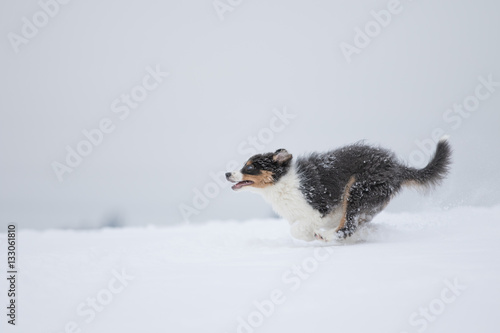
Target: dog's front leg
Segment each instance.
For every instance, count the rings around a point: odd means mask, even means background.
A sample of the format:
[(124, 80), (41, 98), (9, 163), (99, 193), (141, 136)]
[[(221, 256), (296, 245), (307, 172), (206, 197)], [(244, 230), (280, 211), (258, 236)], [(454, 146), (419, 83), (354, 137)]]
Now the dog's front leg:
[(312, 241), (315, 239), (314, 236), (314, 232), (313, 228), (310, 223), (306, 223), (301, 221), (296, 221), (291, 224), (291, 234), (294, 238), (307, 241)]

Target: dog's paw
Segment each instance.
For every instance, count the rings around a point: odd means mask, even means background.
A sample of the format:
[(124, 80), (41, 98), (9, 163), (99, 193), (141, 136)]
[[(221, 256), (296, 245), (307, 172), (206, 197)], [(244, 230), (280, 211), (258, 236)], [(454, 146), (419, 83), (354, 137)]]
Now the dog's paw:
[(354, 231), (350, 229), (346, 228), (343, 228), (335, 232), (337, 238), (340, 239), (345, 239), (349, 237), (353, 234)]
[(333, 229), (329, 230), (318, 230), (314, 232), (314, 238), (321, 241), (325, 242), (329, 242), (334, 239), (336, 238), (335, 235), (335, 230)]
[(314, 234), (314, 238), (317, 240), (324, 241), (323, 235), (322, 237), (319, 233), (315, 232)]

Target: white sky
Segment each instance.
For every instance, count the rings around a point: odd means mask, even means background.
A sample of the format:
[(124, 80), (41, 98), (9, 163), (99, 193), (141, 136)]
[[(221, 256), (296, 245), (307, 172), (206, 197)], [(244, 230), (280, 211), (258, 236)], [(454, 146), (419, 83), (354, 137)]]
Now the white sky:
[[(125, 224), (174, 224), (182, 221), (179, 204), (193, 205), (194, 189), (202, 190), (212, 179), (209, 172), (221, 172), (232, 159), (242, 163), (250, 156), (240, 153), (242, 143), (271, 125), (275, 107), (297, 116), (262, 149), (268, 151), (286, 147), (294, 155), (316, 150), (325, 150), (363, 139), (390, 148), (407, 161), (417, 148), (415, 141), (428, 139), (437, 127), (449, 134), (455, 151), (453, 173), (443, 187), (427, 198), (407, 190), (387, 208), (392, 211), (463, 205), (497, 205), (500, 159), (496, 145), (500, 140), (500, 86), (467, 115), (444, 120), (445, 110), (475, 94), (479, 76), (500, 82), (500, 37), (499, 4), (492, 1), (401, 1), (401, 10), (381, 32), (348, 63), (340, 50), (341, 42), (353, 44), (355, 29), (375, 20), (369, 11), (386, 9), (388, 1), (279, 1), (246, 1), (220, 19), (210, 1), (117, 1), (111, 2), (75, 1), (63, 6), (16, 54), (7, 36), (10, 32), (21, 34), (23, 16), (30, 20), (41, 9), (36, 1), (1, 2), (0, 11), (0, 109), (0, 220), (14, 221), (25, 227), (94, 226), (117, 215)], [(191, 221), (215, 219), (245, 219), (270, 216), (271, 208), (260, 198), (249, 193), (235, 195), (227, 184)], [(65, 174), (60, 183), (51, 167), (52, 161), (64, 162), (68, 145), (74, 149), (83, 138), (82, 130), (97, 128), (102, 118), (110, 118), (115, 126), (71, 174)], [(123, 121), (110, 109), (113, 101), (142, 83), (148, 67), (157, 67), (170, 73)]]

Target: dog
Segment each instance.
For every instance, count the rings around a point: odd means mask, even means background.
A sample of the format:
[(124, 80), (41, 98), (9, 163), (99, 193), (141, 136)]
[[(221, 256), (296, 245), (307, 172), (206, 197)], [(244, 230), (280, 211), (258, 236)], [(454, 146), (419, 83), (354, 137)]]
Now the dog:
[(449, 172), (452, 151), (447, 138), (443, 137), (438, 143), (434, 155), (425, 168), (417, 169), (406, 165), (398, 160), (393, 152), (386, 149), (359, 143), (353, 144), (323, 153), (315, 153), (295, 158), (285, 149), (279, 149), (274, 152), (254, 155), (246, 162), (240, 171), (226, 172), (227, 181), (234, 183), (232, 190), (243, 191), (247, 190), (261, 194), (272, 206), (277, 214), (289, 221), (291, 228), (291, 234), (295, 238), (307, 241), (319, 240), (328, 242), (334, 239), (344, 239), (351, 236), (360, 224), (368, 222), (386, 207), (392, 198), (405, 186), (413, 186), (429, 188), (439, 184)]

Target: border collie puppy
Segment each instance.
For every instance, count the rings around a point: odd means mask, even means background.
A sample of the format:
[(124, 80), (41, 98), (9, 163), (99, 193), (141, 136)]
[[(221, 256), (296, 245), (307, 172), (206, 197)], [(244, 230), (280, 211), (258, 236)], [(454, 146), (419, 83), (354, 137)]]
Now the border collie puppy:
[(323, 153), (315, 153), (295, 158), (283, 148), (273, 153), (258, 154), (250, 158), (240, 171), (226, 172), (226, 179), (234, 184), (231, 188), (236, 191), (248, 190), (261, 194), (272, 206), (274, 210), (291, 224), (291, 233), (293, 237), (308, 241), (316, 239), (327, 241), (338, 238), (350, 237), (361, 223), (369, 222), (375, 215), (382, 211), (403, 186), (412, 186), (431, 187), (440, 183), (447, 174), (451, 160), (451, 148), (445, 136), (439, 141), (434, 155), (426, 167), (418, 169), (407, 166), (399, 161), (394, 154), (388, 150), (358, 143)]

